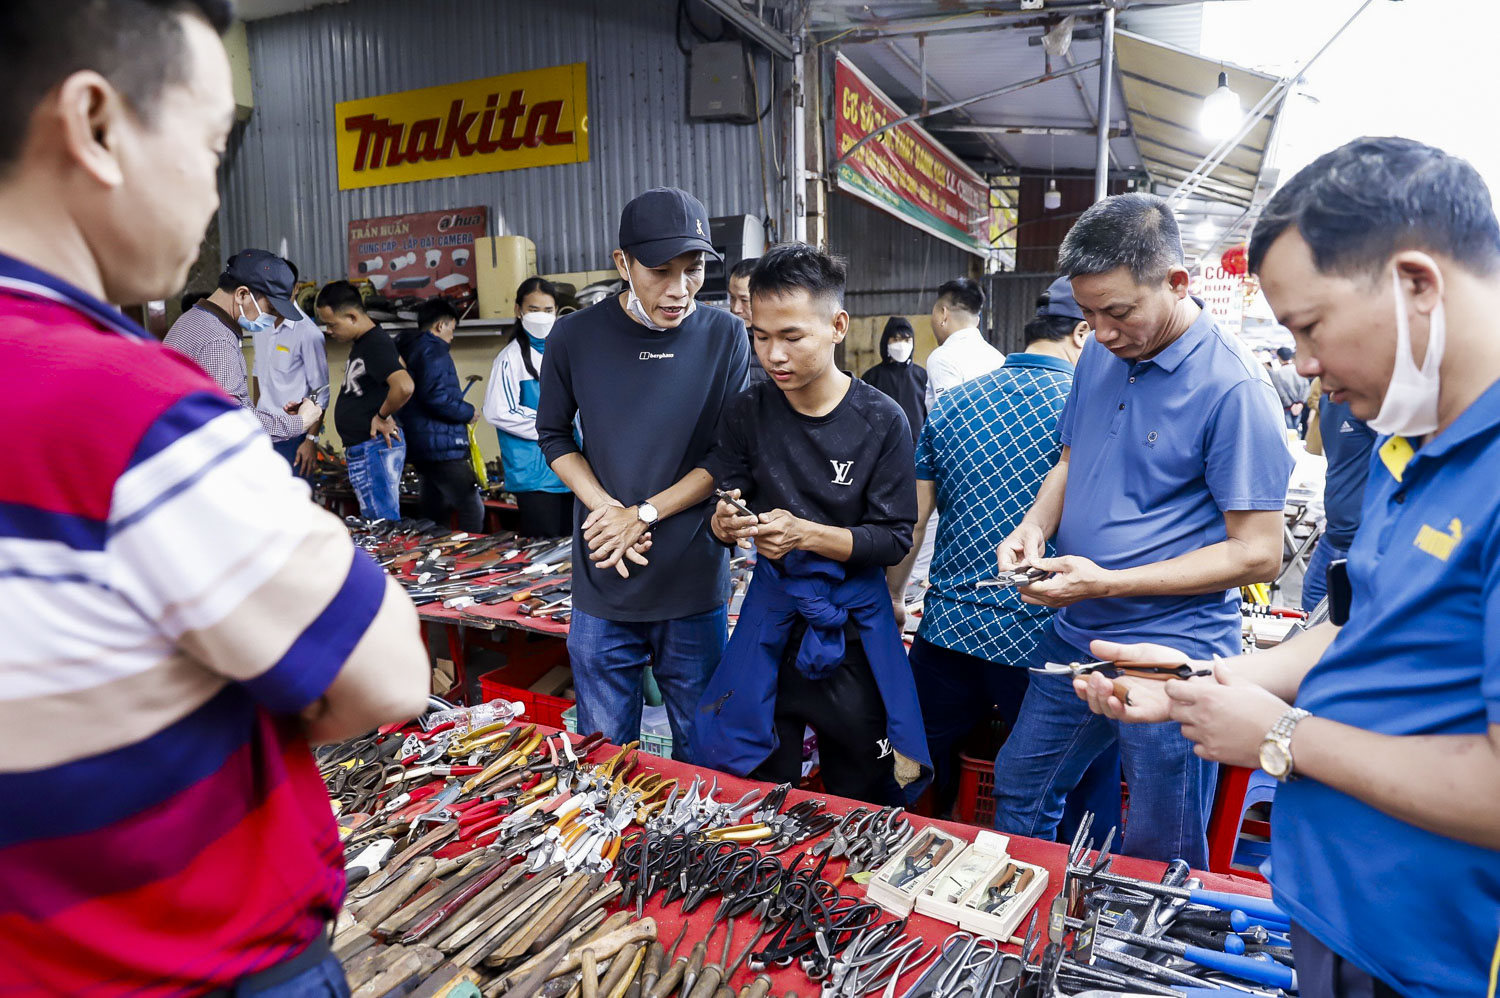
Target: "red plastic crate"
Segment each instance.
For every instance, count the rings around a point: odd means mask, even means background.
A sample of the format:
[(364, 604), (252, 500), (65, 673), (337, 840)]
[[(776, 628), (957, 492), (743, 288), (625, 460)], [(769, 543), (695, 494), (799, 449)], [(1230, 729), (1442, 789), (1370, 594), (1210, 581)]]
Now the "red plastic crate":
[(995, 805), (993, 796), (994, 776), (994, 758), (982, 759), (959, 753), (960, 771), (957, 796), (955, 803), (955, 812), (959, 820), (965, 823), (989, 828), (993, 826)]
[(499, 699), (522, 702), (526, 708), (521, 719), (527, 722), (541, 724), (560, 729), (564, 728), (563, 712), (574, 706), (574, 701), (565, 698), (542, 694), (497, 682), (487, 675), (479, 678), (483, 702)]

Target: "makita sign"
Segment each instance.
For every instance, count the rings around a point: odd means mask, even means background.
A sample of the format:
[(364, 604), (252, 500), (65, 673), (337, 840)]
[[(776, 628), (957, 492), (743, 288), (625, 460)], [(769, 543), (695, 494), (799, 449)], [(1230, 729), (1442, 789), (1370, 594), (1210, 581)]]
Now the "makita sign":
[(574, 64), (340, 103), (336, 109), (340, 189), (348, 189), (529, 167), (588, 161), (586, 65)]

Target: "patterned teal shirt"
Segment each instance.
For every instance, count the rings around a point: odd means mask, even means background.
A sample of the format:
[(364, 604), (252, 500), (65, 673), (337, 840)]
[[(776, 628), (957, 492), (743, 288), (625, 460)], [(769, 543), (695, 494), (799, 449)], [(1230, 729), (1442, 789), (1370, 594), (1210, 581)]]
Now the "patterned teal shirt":
[(939, 524), (919, 635), (934, 645), (1002, 664), (1025, 666), (1052, 611), (1023, 603), (1015, 589), (977, 588), (976, 582), (996, 575), (996, 548), (1017, 526), (1031, 506), (1045, 476), (1055, 465), (1062, 450), (1057, 426), (1073, 380), (1073, 366), (1060, 359), (1036, 354), (1010, 354), (1002, 367), (945, 392), (924, 426), (916, 451), (916, 478), (936, 483)]

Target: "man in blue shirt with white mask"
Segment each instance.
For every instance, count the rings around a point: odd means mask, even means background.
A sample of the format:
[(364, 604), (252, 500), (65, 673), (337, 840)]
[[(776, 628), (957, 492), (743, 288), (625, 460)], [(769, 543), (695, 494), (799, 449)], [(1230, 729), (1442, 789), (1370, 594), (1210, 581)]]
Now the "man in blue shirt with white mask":
[[(1249, 260), (1274, 311), (1297, 339), (1301, 367), (1380, 434), (1368, 474), (1363, 515), (1346, 563), (1351, 598), (1344, 626), (1326, 623), (1273, 650), (1215, 665), (1214, 676), (1162, 684), (1133, 679), (1076, 684), (1095, 711), (1126, 721), (1177, 720), (1202, 757), (1263, 769), (1282, 780), (1272, 812), (1272, 883), (1277, 902), (1290, 913), (1302, 998), (1493, 996), (1500, 953), (1500, 482), (1500, 348), (1492, 313), (1500, 288), (1500, 229), (1484, 180), (1467, 162), (1408, 139), (1364, 137), (1321, 157), (1295, 176), (1268, 204), (1252, 236)], [(1114, 661), (1182, 661), (1182, 652), (1154, 645), (1120, 647), (1100, 642), (1092, 653)]]
[[(1025, 602), (1060, 608), (1033, 653), (1030, 667), (1087, 660), (1090, 641), (1182, 640), (1201, 658), (1237, 654), (1241, 646), (1238, 586), (1272, 579), (1281, 565), (1283, 500), (1294, 461), (1286, 447), (1279, 402), (1256, 361), (1234, 336), (1220, 329), (1200, 301), (1190, 297), (1176, 221), (1165, 200), (1145, 194), (1122, 194), (1098, 202), (1082, 215), (1062, 244), (1059, 263), (1095, 336), (1084, 347), (1059, 424), (1062, 454), (1021, 523), (998, 548), (1000, 570), (1031, 566), (1052, 574), (1020, 591)], [(996, 828), (1012, 834), (1051, 837), (1065, 801), (1094, 759), (1118, 742), (1131, 804), (1122, 847), (1127, 854), (1162, 860), (1181, 858), (1200, 868), (1207, 865), (1206, 827), (1215, 791), (1216, 766), (1198, 757), (1174, 724), (1127, 727), (1090, 715), (1066, 676), (1033, 674), (1019, 718), (996, 763)], [(1045, 542), (1054, 536), (1058, 557), (1045, 557)]]

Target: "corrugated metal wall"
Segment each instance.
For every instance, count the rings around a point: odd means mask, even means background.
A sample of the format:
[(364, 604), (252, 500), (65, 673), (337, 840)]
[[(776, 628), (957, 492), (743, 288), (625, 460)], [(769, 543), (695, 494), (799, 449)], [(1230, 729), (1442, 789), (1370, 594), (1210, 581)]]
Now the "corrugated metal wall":
[(848, 312), (855, 316), (915, 314), (931, 310), (934, 290), (945, 281), (962, 276), (976, 276), (979, 258), (915, 228), (852, 196), (834, 191), (828, 198), (830, 249), (848, 260), (849, 276), (846, 295)]
[[(766, 196), (757, 126), (687, 121), (687, 60), (674, 44), (675, 0), (364, 0), (251, 23), (248, 30), (256, 109), (233, 143), (222, 178), (221, 230), (226, 254), (250, 244), (275, 249), (282, 237), (307, 278), (341, 276), (347, 264), (347, 223), (353, 219), (488, 204), (497, 234), (524, 234), (534, 241), (543, 273), (608, 268), (621, 208), (635, 194), (654, 185), (680, 186), (700, 196), (712, 215), (780, 216), (780, 101), (763, 120)], [(589, 65), (590, 162), (339, 192), (337, 182), (334, 105), (340, 101), (580, 61)], [(756, 60), (762, 106), (772, 97), (769, 63), (763, 55)]]
[(1025, 346), (1024, 327), (1034, 316), (1036, 299), (1050, 286), (1057, 274), (1025, 274), (1006, 273), (990, 275), (985, 282), (988, 322), (985, 328), (986, 338), (1004, 353), (1020, 352)]

